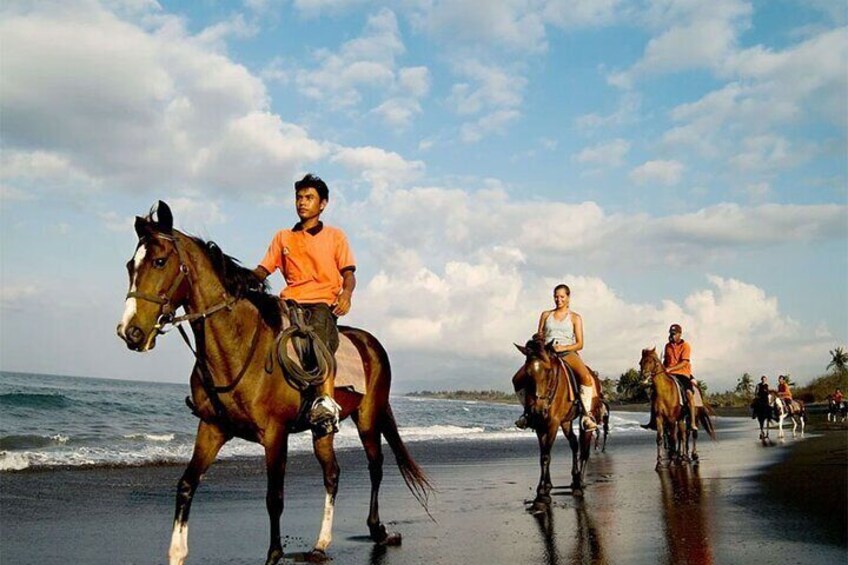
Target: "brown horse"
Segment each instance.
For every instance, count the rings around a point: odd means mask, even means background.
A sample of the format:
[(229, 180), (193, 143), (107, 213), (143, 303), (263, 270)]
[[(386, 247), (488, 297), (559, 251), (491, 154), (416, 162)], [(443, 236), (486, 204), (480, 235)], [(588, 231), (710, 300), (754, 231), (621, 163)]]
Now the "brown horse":
[[(268, 480), (266, 502), (270, 523), (270, 544), (265, 565), (276, 564), (283, 556), (280, 533), (289, 434), (303, 429), (299, 415), (302, 394), (284, 378), (283, 369), (268, 355), (282, 324), (281, 304), (252, 273), (221, 252), (217, 246), (174, 230), (170, 209), (160, 201), (155, 221), (152, 213), (146, 218), (137, 217), (135, 227), (139, 239), (133, 258), (127, 263), (130, 285), (124, 316), (116, 331), (131, 350), (149, 352), (166, 326), (175, 324), (189, 341), (180, 323), (189, 322), (194, 335), (197, 361), (191, 376), (191, 408), (200, 419), (192, 458), (177, 486), (176, 509), (169, 555), (170, 564), (182, 564), (188, 554), (188, 520), (192, 499), (201, 477), (227, 441), (236, 436), (263, 445)], [(388, 356), (379, 342), (371, 334), (355, 328), (340, 328), (359, 351), (366, 377), (365, 395), (338, 388), (334, 396), (341, 407), (341, 417), (352, 417), (367, 455), (371, 484), (370, 509), (367, 520), (371, 538), (378, 544), (399, 544), (400, 534), (387, 532), (378, 514), (378, 493), (383, 473), (381, 434), (392, 449), (404, 481), (425, 509), (431, 486), (401, 440), (389, 402), (391, 376)], [(332, 434), (313, 440), (314, 452), (322, 468), (326, 494), (321, 529), (309, 558), (323, 559), (332, 536), (332, 524), (339, 474)], [(187, 315), (174, 317), (177, 308), (184, 307)]]
[[(573, 421), (578, 415), (577, 394), (568, 394), (572, 387), (564, 365), (541, 339), (532, 339), (523, 346), (515, 345), (525, 357), (525, 362), (514, 378), (522, 383), (526, 393), (525, 401), (529, 410), (531, 423), (536, 431), (540, 448), (541, 473), (533, 506), (533, 511), (543, 511), (549, 507), (551, 500), (550, 493), (552, 486), (550, 475), (551, 450), (560, 428), (568, 439), (572, 452), (572, 491), (575, 496), (582, 496), (586, 469), (589, 456), (593, 432), (580, 429), (579, 440), (573, 429)], [(599, 401), (595, 395), (591, 409), (596, 420), (600, 419)]]
[[(656, 423), (657, 439), (657, 469), (662, 467), (662, 448), (664, 439), (667, 445), (670, 460), (675, 461), (681, 458), (687, 461), (698, 461), (697, 444), (698, 430), (689, 426), (687, 431), (688, 412), (681, 403), (679, 390), (674, 377), (667, 373), (654, 348), (642, 350), (642, 355), (639, 364), (642, 377), (647, 381), (652, 381), (651, 410)], [(696, 417), (712, 439), (716, 439), (714, 426), (710, 415), (711, 409), (706, 405), (697, 409)], [(692, 451), (689, 453), (689, 432), (692, 438)]]

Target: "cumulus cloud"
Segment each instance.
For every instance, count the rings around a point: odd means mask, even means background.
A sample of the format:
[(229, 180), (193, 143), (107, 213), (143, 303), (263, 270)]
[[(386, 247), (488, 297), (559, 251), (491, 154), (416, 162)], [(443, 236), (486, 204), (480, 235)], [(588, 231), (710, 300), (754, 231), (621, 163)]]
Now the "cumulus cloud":
[[(51, 172), (58, 164), (115, 188), (130, 190), (185, 186), (219, 190), (232, 189), (237, 178), (239, 190), (261, 192), (282, 175), (289, 176), (303, 164), (321, 157), (325, 150), (302, 129), (287, 123), (268, 109), (268, 96), (262, 81), (220, 52), (219, 42), (226, 34), (248, 32), (237, 22), (190, 34), (179, 19), (155, 11), (147, 13), (143, 25), (122, 19), (94, 2), (43, 3), (5, 12), (0, 26), (5, 52), (19, 55), (5, 58), (0, 69), (0, 110), (4, 117), (4, 143), (23, 160), (42, 168), (32, 178)], [(227, 173), (219, 182), (217, 172)], [(42, 158), (50, 154), (52, 163)], [(226, 150), (238, 147), (236, 154)]]
[(668, 186), (673, 186), (680, 182), (684, 167), (682, 163), (672, 160), (652, 160), (644, 163), (633, 169), (629, 174), (630, 179), (634, 182), (641, 185), (657, 183)]
[(573, 157), (576, 162), (605, 166), (620, 166), (624, 164), (625, 158), (631, 147), (630, 143), (626, 140), (620, 138), (608, 142), (585, 148)]

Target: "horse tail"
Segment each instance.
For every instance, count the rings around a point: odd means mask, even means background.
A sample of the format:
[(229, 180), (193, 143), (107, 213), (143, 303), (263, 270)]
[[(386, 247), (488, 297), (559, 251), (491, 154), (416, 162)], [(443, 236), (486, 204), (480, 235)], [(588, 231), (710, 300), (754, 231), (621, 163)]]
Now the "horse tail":
[(429, 495), (434, 489), (428, 478), (421, 467), (415, 462), (402, 440), (391, 407), (387, 404), (385, 408), (385, 417), (382, 424), (381, 430), (395, 457), (399, 470), (406, 485), (415, 498), (431, 518), (435, 521), (429, 511), (428, 507)]
[(703, 428), (709, 435), (712, 440), (717, 440), (717, 438), (715, 430), (715, 426), (712, 420), (711, 415), (712, 409), (705, 405), (700, 411), (699, 409), (698, 418), (699, 422)]

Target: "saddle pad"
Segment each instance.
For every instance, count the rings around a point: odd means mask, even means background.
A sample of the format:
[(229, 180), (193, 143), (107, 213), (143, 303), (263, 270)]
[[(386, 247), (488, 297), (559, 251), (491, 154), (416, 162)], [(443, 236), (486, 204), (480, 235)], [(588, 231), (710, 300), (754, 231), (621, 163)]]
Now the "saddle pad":
[(575, 398), (574, 391), (575, 393), (573, 384), (575, 380), (570, 367), (566, 364), (562, 358), (558, 357), (557, 358), (563, 370), (566, 377), (565, 381), (566, 391), (566, 397), (569, 402), (574, 402)]
[[(340, 332), (339, 335), (339, 347), (335, 355), (337, 370), (335, 378), (335, 388), (349, 388), (359, 394), (365, 394), (366, 390), (366, 382), (363, 362), (358, 350), (351, 340), (346, 336)], [(287, 353), (291, 359), (297, 360), (297, 356), (295, 352), (293, 344), (290, 340), (287, 345)]]
[[(678, 398), (680, 406), (685, 406), (685, 394), (683, 390), (682, 386), (679, 380), (675, 377), (672, 378), (676, 386), (678, 394)], [(694, 404), (696, 408), (700, 408), (704, 407), (703, 400), (700, 389), (695, 385), (693, 399), (694, 397)]]

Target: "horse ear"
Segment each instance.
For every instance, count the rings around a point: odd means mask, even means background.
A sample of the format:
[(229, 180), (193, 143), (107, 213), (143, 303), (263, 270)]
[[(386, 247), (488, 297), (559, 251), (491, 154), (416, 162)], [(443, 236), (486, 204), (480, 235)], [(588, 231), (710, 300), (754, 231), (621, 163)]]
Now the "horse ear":
[(141, 238), (149, 234), (150, 230), (150, 225), (148, 220), (136, 215), (134, 228), (138, 237)]
[(525, 347), (514, 343), (515, 347), (526, 357), (528, 353), (527, 352), (527, 348)]
[(173, 226), (173, 215), (168, 205), (164, 201), (160, 200), (151, 210), (151, 219), (155, 213), (155, 222), (159, 230), (166, 233), (171, 233)]

